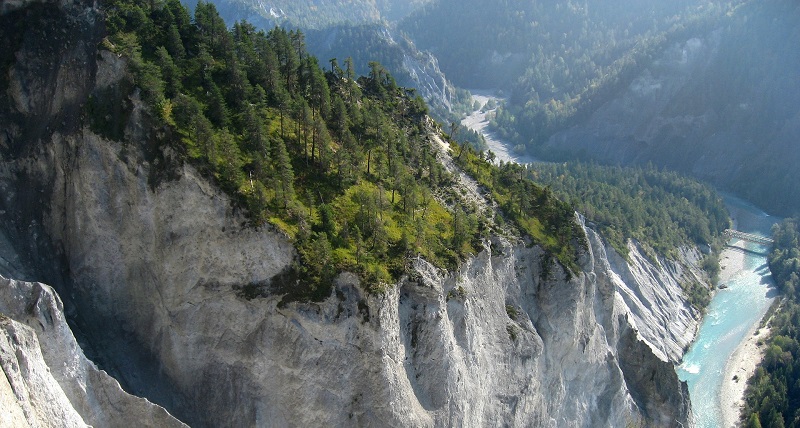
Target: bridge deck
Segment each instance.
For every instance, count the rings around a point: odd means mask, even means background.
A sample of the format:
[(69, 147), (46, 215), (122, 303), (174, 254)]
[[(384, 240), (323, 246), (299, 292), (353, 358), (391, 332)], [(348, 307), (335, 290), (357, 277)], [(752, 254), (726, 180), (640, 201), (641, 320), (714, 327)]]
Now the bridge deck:
[(727, 229), (722, 233), (726, 236), (757, 243), (765, 245), (770, 245), (774, 243), (773, 239), (752, 234), (747, 233), (740, 231), (732, 229)]

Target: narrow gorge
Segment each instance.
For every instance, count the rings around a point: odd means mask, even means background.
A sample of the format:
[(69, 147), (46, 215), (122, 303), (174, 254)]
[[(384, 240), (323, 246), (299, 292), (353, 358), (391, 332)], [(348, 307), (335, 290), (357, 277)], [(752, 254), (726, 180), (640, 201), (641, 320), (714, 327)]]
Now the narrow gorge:
[[(513, 236), (490, 236), (481, 251), (449, 273), (417, 257), (409, 274), (380, 293), (367, 293), (355, 274), (339, 273), (330, 296), (318, 303), (282, 302), (287, 272), (297, 255), (288, 237), (270, 226), (252, 226), (234, 202), (196, 169), (166, 149), (153, 147), (138, 92), (127, 99), (131, 114), (122, 115), (124, 142), (112, 141), (95, 133), (87, 123), (86, 104), (103, 94), (121, 90), (118, 78), (125, 73), (126, 60), (98, 47), (103, 37), (100, 15), (91, 2), (42, 3), (21, 1), (4, 3), (0, 23), (11, 52), (3, 54), (0, 113), (0, 225), (0, 363), (8, 383), (0, 383), (0, 424), (18, 426), (124, 426), (133, 421), (142, 426), (527, 426), (593, 427), (692, 425), (687, 385), (678, 380), (674, 368), (696, 332), (699, 315), (683, 297), (682, 283), (708, 281), (696, 249), (682, 248), (678, 262), (650, 257), (633, 241), (623, 258), (577, 216), (588, 243), (579, 256), (580, 273), (571, 273), (540, 247)], [(255, 297), (247, 292), (253, 286), (265, 291)]]

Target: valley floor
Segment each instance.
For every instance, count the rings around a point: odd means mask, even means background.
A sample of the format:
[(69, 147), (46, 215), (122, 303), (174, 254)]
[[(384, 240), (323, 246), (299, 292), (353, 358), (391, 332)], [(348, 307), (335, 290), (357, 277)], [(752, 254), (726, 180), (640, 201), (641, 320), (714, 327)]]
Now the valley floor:
[[(745, 337), (728, 360), (725, 367), (720, 399), (722, 414), (723, 427), (737, 427), (741, 408), (744, 404), (744, 399), (747, 382), (754, 373), (763, 356), (763, 347), (758, 346), (758, 342), (764, 342), (769, 334), (769, 328), (760, 328), (757, 323), (747, 333)], [(721, 282), (729, 282), (735, 273), (745, 269), (745, 257), (744, 253), (734, 248), (727, 248), (722, 252), (720, 264), (721, 270), (720, 278)]]
[(469, 129), (482, 134), (490, 150), (495, 153), (497, 161), (511, 162), (515, 162), (523, 164), (527, 163), (536, 162), (537, 160), (529, 155), (516, 153), (512, 149), (512, 145), (502, 139), (489, 129), (489, 117), (496, 112), (496, 109), (483, 109), (490, 100), (494, 100), (498, 104), (503, 103), (504, 99), (499, 97), (492, 91), (470, 90), (472, 94), (473, 102), (477, 102), (481, 105), (481, 109), (476, 110), (462, 120), (461, 124)]
[(763, 356), (763, 347), (759, 346), (758, 342), (766, 342), (770, 332), (768, 328), (757, 329), (753, 328), (749, 333), (748, 338), (742, 342), (728, 361), (725, 370), (721, 400), (723, 421), (724, 427), (734, 427), (739, 426), (739, 419), (744, 400), (747, 382), (753, 375)]

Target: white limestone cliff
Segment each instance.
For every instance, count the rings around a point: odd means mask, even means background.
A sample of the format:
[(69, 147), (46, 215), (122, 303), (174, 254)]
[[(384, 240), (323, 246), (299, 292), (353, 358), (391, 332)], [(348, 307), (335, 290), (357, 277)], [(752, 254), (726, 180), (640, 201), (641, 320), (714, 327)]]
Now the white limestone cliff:
[(172, 417), (162, 408), (141, 398), (130, 395), (122, 390), (118, 382), (99, 369), (85, 357), (66, 322), (61, 301), (51, 288), (42, 284), (10, 280), (0, 276), (0, 366), (5, 376), (0, 377), (0, 427), (77, 427), (89, 425), (99, 427), (127, 427), (133, 421), (141, 427), (180, 427), (185, 425)]
[[(263, 426), (272, 424), (447, 425), (619, 426), (639, 422), (667, 426), (675, 419), (688, 420), (688, 397), (665, 356), (675, 354), (662, 350), (672, 324), (661, 315), (684, 311), (687, 305), (677, 294), (672, 300), (648, 301), (650, 297), (675, 292), (653, 278), (673, 278), (642, 259), (628, 269), (655, 272), (652, 277), (614, 272), (599, 236), (588, 230), (591, 246), (580, 262), (584, 272), (570, 279), (556, 264), (544, 279), (541, 265), (549, 260), (538, 247), (528, 248), (498, 238), (454, 274), (442, 273), (421, 260), (416, 263), (417, 274), (380, 295), (366, 295), (350, 275), (341, 277), (335, 294), (319, 304), (292, 303), (281, 308), (279, 295), (248, 300), (240, 292), (245, 284), (267, 284), (292, 262), (293, 250), (285, 237), (265, 229), (252, 229), (232, 208), (229, 200), (186, 165), (178, 179), (150, 189), (146, 163), (121, 147), (87, 132), (62, 139), (18, 172), (34, 180), (52, 180), (44, 222), (47, 234), (65, 250), (75, 304), (87, 319), (103, 326), (94, 335), (118, 335), (109, 325), (117, 325), (136, 340), (128, 345), (113, 337), (103, 337), (112, 353), (127, 353), (125, 346), (140, 347), (151, 354), (185, 403), (169, 410), (194, 425)], [(71, 168), (48, 167), (70, 158)], [(659, 347), (639, 346), (641, 336)], [(635, 289), (640, 307), (628, 303)], [(647, 324), (649, 333), (637, 333), (637, 325)], [(667, 379), (656, 388), (654, 375)]]

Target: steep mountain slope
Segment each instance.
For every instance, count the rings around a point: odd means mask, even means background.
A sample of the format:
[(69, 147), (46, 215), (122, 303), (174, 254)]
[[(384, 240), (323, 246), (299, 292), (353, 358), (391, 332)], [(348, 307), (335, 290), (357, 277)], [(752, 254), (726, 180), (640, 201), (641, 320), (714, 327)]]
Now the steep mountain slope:
[[(459, 86), (503, 88), (509, 95), (510, 103), (500, 108), (492, 123), (500, 136), (537, 153), (540, 158), (560, 159), (579, 157), (614, 164), (654, 164), (687, 173), (738, 194), (779, 214), (791, 214), (800, 209), (797, 199), (785, 197), (795, 187), (799, 152), (792, 146), (798, 135), (796, 74), (798, 58), (791, 41), (796, 39), (796, 6), (792, 1), (636, 2), (621, 0), (609, 4), (592, 2), (498, 4), (440, 1), (417, 9), (398, 24), (404, 36), (392, 35), (389, 39), (400, 40), (407, 36), (425, 55), (406, 50), (403, 55), (394, 55), (389, 69), (401, 78), (403, 84), (417, 87), (434, 106), (452, 107), (455, 90), (441, 78), (438, 68)], [(342, 57), (365, 48), (335, 49), (339, 35), (347, 29), (322, 30), (320, 39), (332, 49), (316, 51), (321, 55)], [(384, 29), (357, 43), (369, 44), (381, 33), (393, 34)], [(562, 133), (544, 144), (557, 131)], [(572, 132), (563, 129), (578, 124)]]
[[(691, 423), (686, 385), (679, 382), (672, 366), (694, 333), (697, 315), (680, 292), (680, 282), (704, 280), (696, 268), (698, 252), (686, 251), (680, 263), (663, 260), (654, 265), (632, 244), (627, 264), (576, 218), (574, 227), (587, 246), (576, 245), (575, 269), (568, 272), (549, 250), (516, 237), (482, 236), (478, 252), (461, 260), (459, 269), (448, 272), (419, 257), (410, 257), (398, 280), (380, 290), (355, 274), (337, 272), (328, 291), (317, 303), (284, 299), (295, 288), (310, 286), (284, 277), (300, 259), (289, 235), (268, 224), (256, 225), (245, 215), (236, 190), (226, 189), (225, 163), (210, 164), (180, 156), (175, 146), (158, 144), (171, 128), (148, 128), (155, 118), (144, 101), (155, 89), (125, 87), (128, 66), (137, 58), (123, 58), (102, 47), (103, 31), (92, 4), (20, 4), (1, 19), (18, 23), (3, 62), (0, 151), (0, 219), (4, 273), (45, 280), (56, 288), (87, 353), (117, 378), (126, 390), (146, 396), (192, 426), (363, 425), (668, 426)], [(50, 302), (43, 319), (62, 317), (57, 297), (37, 284), (3, 281), (3, 316), (37, 325), (41, 317), (30, 318), (31, 302)], [(477, 211), (490, 207), (479, 187), (459, 172), (450, 186), (460, 198), (477, 201)], [(436, 134), (428, 134), (425, 148), (451, 168), (455, 165)], [(36, 332), (41, 348), (71, 359), (52, 337)], [(97, 105), (109, 105), (102, 132), (122, 137), (116, 140), (97, 133)], [(148, 406), (142, 412), (172, 421), (162, 410)], [(24, 396), (2, 401), (24, 408)], [(552, 203), (541, 208), (558, 212), (565, 205)], [(140, 414), (119, 408), (129, 420)], [(49, 297), (36, 300), (35, 291)]]
[(410, 40), (390, 27), (380, 24), (353, 26), (334, 26), (319, 30), (310, 31), (306, 33), (309, 51), (320, 58), (337, 58), (341, 65), (347, 58), (351, 58), (358, 74), (364, 74), (368, 72), (367, 64), (372, 61), (380, 62), (396, 78), (399, 85), (415, 89), (427, 102), (433, 115), (447, 119), (472, 108), (472, 100), (467, 91), (456, 88), (440, 69), (437, 58), (428, 52), (418, 50)]
[[(103, 360), (130, 387), (156, 399), (162, 392), (145, 371), (123, 358), (130, 353), (149, 353), (178, 395), (166, 404), (177, 415), (194, 426), (261, 426), (273, 423), (468, 425), (496, 424), (541, 425), (551, 420), (562, 426), (618, 426), (639, 421), (656, 426), (668, 426), (676, 419), (686, 422), (689, 412), (685, 386), (680, 386), (670, 362), (659, 360), (640, 339), (632, 320), (641, 318), (642, 333), (666, 355), (679, 356), (695, 328), (694, 316), (681, 298), (657, 308), (670, 318), (652, 315), (646, 302), (629, 314), (627, 300), (648, 301), (648, 290), (667, 296), (680, 296), (678, 282), (654, 283), (646, 273), (640, 285), (625, 285), (604, 258), (605, 250), (595, 234), (581, 264), (585, 273), (568, 280), (561, 268), (542, 279), (543, 250), (495, 241), (493, 248), (468, 261), (456, 275), (446, 274), (419, 260), (414, 275), (381, 295), (366, 295), (352, 275), (338, 278), (334, 294), (319, 304), (280, 304), (281, 294), (247, 301), (238, 291), (241, 284), (271, 279), (290, 263), (292, 251), (285, 238), (271, 232), (240, 229), (226, 199), (186, 168), (178, 181), (151, 191), (146, 184), (146, 167), (128, 151), (126, 164), (115, 145), (84, 133), (59, 141), (66, 152), (26, 160), (25, 170), (15, 170), (21, 181), (52, 180), (53, 197), (41, 210), (58, 222), (45, 224), (40, 233), (52, 236), (67, 257), (71, 293), (90, 336), (103, 345)], [(8, 186), (18, 190), (12, 200), (24, 200), (30, 194), (11, 177)], [(666, 330), (678, 332), (677, 324), (685, 328), (673, 345), (660, 338)], [(65, 175), (47, 178), (53, 161)], [(66, 158), (74, 167), (62, 169)], [(644, 272), (661, 272), (650, 265)]]
[(645, 1), (619, 0), (607, 1), (531, 2), (495, 2), (442, 0), (431, 4), (404, 19), (399, 26), (422, 50), (429, 50), (438, 57), (442, 69), (457, 86), (472, 88), (501, 89), (509, 93), (509, 104), (499, 109), (495, 120), (503, 138), (531, 148), (571, 121), (575, 116), (593, 109), (649, 60), (650, 55), (663, 49), (666, 40), (724, 16), (740, 0), (707, 2), (688, 0), (667, 2), (651, 0)]
[[(308, 29), (318, 29), (339, 25), (350, 25), (371, 24), (383, 21), (397, 21), (432, 0), (351, 0), (347, 1), (337, 0), (332, 1), (318, 0), (300, 2), (288, 0), (213, 0), (228, 23), (244, 19), (268, 29), (276, 25)], [(193, 8), (197, 2), (186, 0), (182, 1), (188, 8)]]
[(551, 138), (541, 150), (542, 154), (560, 153), (564, 156), (581, 156), (615, 164), (645, 164), (649, 162), (693, 175), (735, 192), (769, 210), (783, 215), (800, 211), (800, 199), (793, 196), (800, 181), (800, 149), (797, 144), (800, 134), (800, 58), (794, 42), (800, 35), (800, 9), (794, 1), (772, 1), (754, 3), (738, 9), (725, 27), (675, 44), (659, 57), (616, 97), (601, 107), (586, 121)]
[(439, 58), (443, 68), (459, 86), (479, 88), (526, 89), (535, 93), (516, 94), (520, 103), (530, 100), (537, 92), (544, 102), (552, 96), (560, 100), (563, 93), (572, 93), (597, 77), (596, 73), (623, 57), (635, 52), (677, 23), (683, 24), (705, 8), (713, 8), (724, 2), (704, 4), (695, 0), (682, 0), (673, 2), (617, 0), (604, 2), (592, 0), (563, 2), (496, 2), (440, 0), (420, 9), (398, 24), (422, 49), (429, 50)]
[[(225, 22), (231, 25), (236, 22), (246, 21), (265, 31), (279, 25), (300, 28), (306, 33), (308, 50), (323, 61), (336, 57), (341, 66), (350, 57), (358, 74), (368, 73), (367, 64), (372, 61), (377, 61), (387, 68), (402, 86), (416, 89), (429, 105), (436, 116), (447, 119), (459, 111), (472, 106), (471, 100), (466, 91), (456, 89), (439, 68), (438, 59), (428, 52), (418, 50), (408, 38), (397, 32), (393, 25), (376, 17), (382, 14), (370, 6), (372, 17), (363, 16), (350, 8), (359, 8), (357, 1), (334, 5), (333, 9), (322, 11), (306, 11), (315, 19), (295, 19), (291, 13), (286, 16), (274, 17), (276, 8), (270, 7), (272, 18), (263, 16), (263, 2), (251, 2), (239, 0), (213, 0)], [(411, 8), (414, 2), (406, 5), (402, 2), (392, 1), (378, 8)], [(303, 10), (310, 6), (306, 4), (294, 4), (294, 8)], [(392, 12), (383, 11), (393, 17)]]

